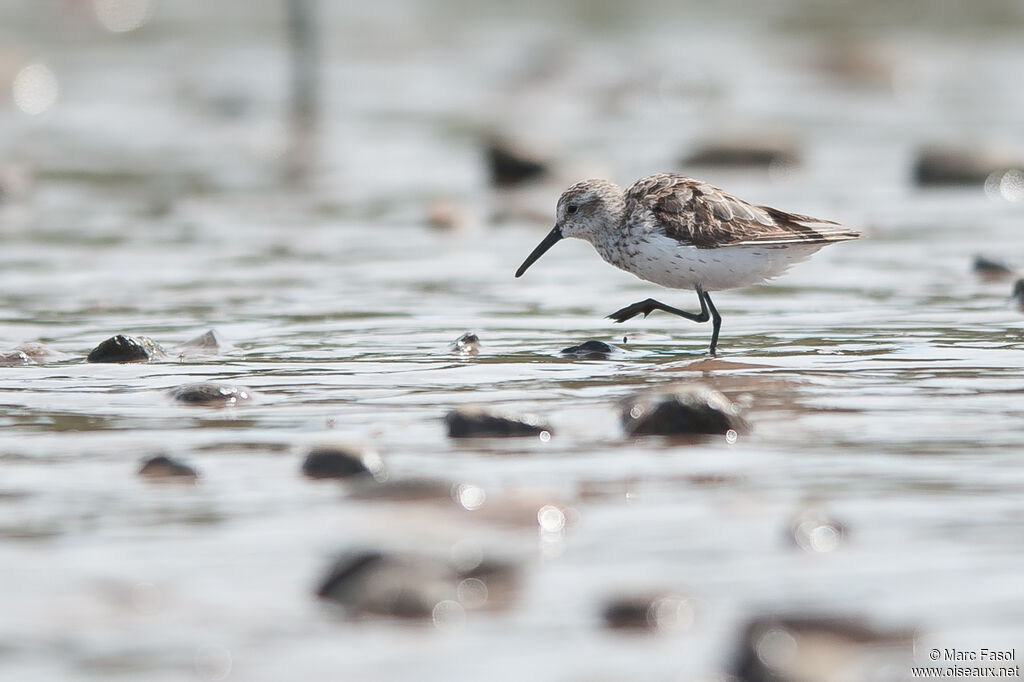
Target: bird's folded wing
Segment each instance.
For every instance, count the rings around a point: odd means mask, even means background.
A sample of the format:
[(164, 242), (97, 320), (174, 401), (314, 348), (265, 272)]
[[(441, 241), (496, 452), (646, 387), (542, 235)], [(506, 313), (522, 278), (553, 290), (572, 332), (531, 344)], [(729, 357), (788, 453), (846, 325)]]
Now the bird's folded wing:
[(658, 174), (644, 179), (632, 187), (627, 194), (627, 202), (634, 212), (649, 215), (661, 231), (682, 243), (702, 248), (748, 245), (822, 244), (859, 238), (859, 233), (834, 222), (786, 212), (768, 206), (755, 206), (730, 195), (715, 187), (684, 176), (673, 174)]

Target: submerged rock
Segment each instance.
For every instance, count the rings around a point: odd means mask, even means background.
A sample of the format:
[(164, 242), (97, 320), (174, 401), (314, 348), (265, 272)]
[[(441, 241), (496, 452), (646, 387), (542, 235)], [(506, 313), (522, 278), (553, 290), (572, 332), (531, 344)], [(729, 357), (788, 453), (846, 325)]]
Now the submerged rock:
[(175, 401), (191, 405), (210, 406), (231, 406), (250, 401), (252, 396), (247, 388), (213, 382), (202, 382), (180, 386), (172, 391), (172, 397)]
[(90, 352), (87, 358), (87, 362), (94, 363), (132, 363), (163, 359), (167, 357), (164, 349), (151, 338), (144, 336), (131, 336), (119, 334), (102, 342)]
[(568, 355), (583, 359), (605, 359), (619, 349), (614, 346), (598, 340), (589, 340), (577, 345), (564, 348), (559, 352), (563, 355)]
[(22, 352), (35, 362), (41, 362), (45, 360), (57, 360), (65, 358), (66, 354), (54, 350), (42, 343), (38, 342), (27, 342), (17, 346), (15, 350)]
[(469, 211), (465, 205), (454, 198), (446, 197), (437, 197), (430, 201), (427, 207), (426, 222), (430, 227), (440, 230), (458, 230), (469, 226), (473, 221)]
[(981, 278), (987, 280), (996, 280), (1009, 278), (1014, 275), (1014, 269), (1004, 262), (981, 255), (975, 255), (972, 265), (972, 271)]
[(658, 435), (667, 436), (699, 434), (725, 434), (730, 431), (743, 432), (748, 429), (748, 424), (741, 415), (738, 406), (716, 390), (700, 384), (693, 384), (675, 389), (671, 392), (638, 397), (627, 402), (622, 415), (624, 426), (630, 436)]
[[(318, 597), (336, 602), (354, 615), (377, 615), (414, 619), (433, 619), (435, 623), (452, 616), (462, 616), (466, 609), (507, 605), (514, 590), (517, 572), (512, 565), (478, 556), (468, 563), (463, 556), (450, 561), (418, 553), (361, 550), (347, 553), (335, 561), (319, 584), (316, 593)], [(501, 602), (491, 595), (501, 595)]]
[(478, 355), (480, 350), (480, 341), (478, 335), (472, 332), (467, 332), (450, 344), (450, 349), (454, 352), (464, 355)]
[(1024, 310), (1024, 279), (1019, 279), (1015, 281), (1012, 292), (1011, 297), (1018, 307)]
[(800, 615), (759, 617), (749, 621), (741, 634), (733, 672), (738, 682), (806, 682), (812, 680), (879, 680), (902, 679), (913, 659), (913, 633), (905, 631), (884, 632), (854, 619)]
[(991, 175), (1013, 169), (1022, 168), (1021, 160), (983, 149), (936, 146), (920, 150), (914, 165), (913, 172), (914, 178), (918, 185), (925, 186), (956, 185), (983, 185)]
[(33, 360), (24, 352), (20, 350), (12, 350), (0, 352), (0, 367), (11, 367), (35, 364)]
[(450, 566), (439, 560), (418, 556), (409, 556), (372, 551), (360, 551), (344, 555), (336, 561), (317, 589), (317, 596), (338, 602), (355, 614), (372, 614), (406, 618), (430, 618), (438, 604), (447, 601), (454, 601), (456, 597), (454, 574)]
[(478, 609), (497, 610), (507, 608), (515, 601), (520, 589), (520, 568), (511, 562), (486, 557), (479, 553), (474, 557), (470, 556), (471, 552), (465, 552), (451, 559), (459, 582), (456, 589), (459, 602), (469, 609)]
[(491, 414), (479, 408), (459, 408), (448, 413), (445, 418), (448, 429), (448, 436), (452, 438), (485, 437), (517, 437), (538, 436), (545, 432), (551, 435), (552, 431), (549, 426), (540, 423), (533, 417), (513, 418)]
[(774, 139), (755, 138), (746, 140), (740, 139), (736, 140), (732, 139), (709, 141), (698, 146), (688, 155), (681, 159), (682, 166), (709, 166), (737, 168), (741, 167), (764, 168), (774, 165), (797, 165), (801, 159), (796, 144), (788, 138), (778, 137)]
[(199, 477), (195, 469), (179, 461), (163, 455), (158, 455), (145, 460), (138, 472), (140, 476), (156, 480), (176, 480), (188, 482), (193, 482)]
[(347, 493), (353, 499), (376, 500), (391, 502), (422, 502), (447, 504), (453, 502), (453, 489), (458, 485), (448, 480), (419, 478), (379, 481), (375, 479), (360, 478), (355, 481), (357, 485)]
[(500, 187), (508, 187), (539, 179), (548, 173), (548, 163), (524, 148), (513, 147), (509, 142), (492, 138), (487, 144), (485, 151), (490, 180), (493, 185)]
[(302, 464), (302, 471), (306, 476), (316, 479), (331, 479), (346, 478), (354, 476), (377, 476), (383, 472), (383, 463), (376, 453), (358, 448), (354, 446), (336, 445), (319, 445), (312, 448), (307, 455)]
[(212, 329), (204, 333), (187, 341), (180, 346), (183, 349), (209, 351), (217, 351), (220, 347), (220, 343), (215, 333)]
[(692, 624), (694, 616), (692, 602), (681, 596), (670, 594), (637, 594), (617, 597), (606, 603), (602, 610), (602, 618), (606, 627), (617, 629), (646, 630), (660, 629), (665, 630), (684, 629)]

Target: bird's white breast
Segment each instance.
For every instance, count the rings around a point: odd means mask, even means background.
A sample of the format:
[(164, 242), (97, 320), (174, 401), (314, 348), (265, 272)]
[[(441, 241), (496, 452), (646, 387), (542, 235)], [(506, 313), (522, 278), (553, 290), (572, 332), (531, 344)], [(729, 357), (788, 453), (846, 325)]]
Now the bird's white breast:
[(675, 239), (656, 233), (649, 233), (629, 243), (620, 244), (613, 250), (596, 247), (606, 261), (643, 279), (670, 288), (690, 289), (699, 284), (708, 292), (754, 285), (781, 275), (792, 265), (808, 257), (821, 248), (824, 244), (793, 244), (781, 246), (731, 246), (703, 249), (681, 243)]

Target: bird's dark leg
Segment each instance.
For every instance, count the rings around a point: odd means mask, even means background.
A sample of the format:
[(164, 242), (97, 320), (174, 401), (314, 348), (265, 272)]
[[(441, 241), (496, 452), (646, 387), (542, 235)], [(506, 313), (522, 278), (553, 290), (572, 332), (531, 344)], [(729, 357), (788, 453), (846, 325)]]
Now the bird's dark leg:
[(722, 318), (713, 303), (708, 293), (698, 288), (698, 292), (703, 302), (706, 302), (708, 309), (710, 309), (713, 328), (713, 332), (709, 352), (713, 357), (715, 354)]
[(672, 307), (650, 298), (627, 306), (607, 316), (619, 323), (641, 314), (645, 317), (653, 311), (658, 310), (683, 317), (695, 322), (705, 322), (711, 319), (703, 291), (698, 285), (697, 290), (701, 306), (701, 313), (692, 313)]
[(632, 304), (613, 313), (607, 317), (621, 323), (640, 314), (646, 316), (657, 309), (696, 322), (706, 322), (710, 320), (713, 322), (713, 333), (709, 353), (714, 356), (717, 345), (721, 323), (721, 317), (707, 293), (698, 284), (695, 288), (701, 305), (701, 313), (692, 313), (672, 307), (650, 298), (643, 301)]

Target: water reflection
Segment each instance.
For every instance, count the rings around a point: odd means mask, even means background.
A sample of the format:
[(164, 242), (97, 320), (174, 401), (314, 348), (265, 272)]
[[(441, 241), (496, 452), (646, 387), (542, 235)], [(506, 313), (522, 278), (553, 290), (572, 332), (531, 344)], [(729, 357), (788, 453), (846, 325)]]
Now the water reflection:
[(47, 65), (40, 63), (34, 63), (23, 68), (15, 77), (12, 84), (12, 97), (15, 105), (23, 112), (31, 116), (37, 116), (47, 112), (56, 104), (59, 96), (59, 87), (56, 75)]
[(469, 511), (474, 511), (480, 508), (484, 503), (486, 499), (486, 494), (483, 488), (472, 484), (462, 483), (455, 486), (455, 497), (457, 502), (464, 508)]
[(1016, 169), (1003, 170), (990, 174), (985, 183), (985, 192), (991, 199), (1002, 199), (1012, 202), (1018, 202), (1024, 199), (1024, 170)]
[(206, 644), (201, 646), (196, 650), (194, 665), (197, 677), (204, 682), (219, 682), (228, 678), (232, 672), (233, 664), (233, 658), (231, 652), (223, 646)]
[(97, 20), (103, 28), (115, 33), (122, 33), (135, 30), (146, 24), (152, 15), (156, 5), (155, 0), (92, 0), (94, 12)]

